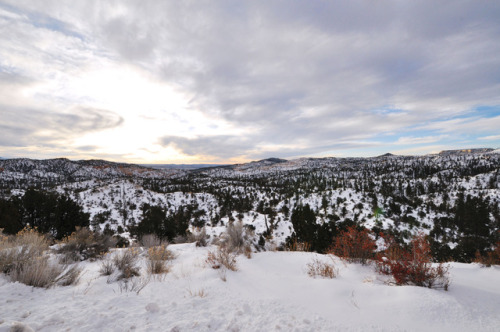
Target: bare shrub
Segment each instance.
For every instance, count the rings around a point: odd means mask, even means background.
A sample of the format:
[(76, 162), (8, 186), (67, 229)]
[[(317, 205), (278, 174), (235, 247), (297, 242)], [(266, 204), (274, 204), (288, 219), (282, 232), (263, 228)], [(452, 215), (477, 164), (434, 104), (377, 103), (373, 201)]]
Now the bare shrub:
[(12, 281), (22, 283), (30, 286), (48, 288), (54, 285), (57, 281), (59, 276), (64, 270), (61, 266), (49, 263), (48, 256), (40, 256), (18, 264), (10, 271), (9, 275)]
[(222, 234), (222, 238), (220, 244), (224, 248), (229, 252), (234, 252), (238, 254), (244, 253), (249, 259), (251, 255), (251, 244), (250, 240), (251, 232), (243, 226), (242, 221), (234, 222), (228, 224), (226, 231)]
[(136, 276), (140, 276), (140, 269), (137, 265), (138, 261), (139, 251), (135, 248), (127, 249), (113, 257), (113, 264), (121, 273), (118, 279), (127, 279)]
[(355, 226), (351, 226), (347, 230), (340, 233), (340, 235), (335, 238), (332, 246), (327, 253), (333, 254), (346, 261), (353, 263), (367, 264), (368, 260), (373, 259), (375, 256), (376, 243), (370, 236), (369, 231), (366, 229), (358, 230)]
[(219, 247), (217, 251), (209, 251), (207, 255), (206, 263), (213, 269), (227, 269), (233, 271), (237, 271), (236, 254), (231, 252), (223, 247)]
[(146, 248), (156, 247), (162, 245), (168, 245), (168, 241), (163, 241), (155, 234), (146, 234), (141, 237), (140, 242), (143, 247)]
[(299, 242), (295, 237), (294, 240), (290, 243), (286, 245), (285, 250), (288, 251), (292, 251), (309, 252), (311, 248), (311, 245), (307, 242)]
[(208, 244), (206, 229), (204, 226), (203, 228), (194, 230), (194, 232), (188, 234), (188, 242), (195, 242), (197, 247), (206, 247)]
[(410, 250), (403, 249), (393, 241), (388, 240), (389, 246), (387, 250), (379, 255), (377, 265), (377, 269), (379, 273), (392, 276), (396, 285), (412, 285), (431, 288), (443, 288), (447, 291), (450, 283), (449, 276), (449, 266), (445, 266), (441, 263), (433, 267), (431, 261), (431, 251), (429, 242), (422, 232), (413, 237)]
[(116, 240), (111, 236), (91, 231), (89, 228), (83, 227), (76, 227), (76, 231), (61, 241), (60, 248), (56, 251), (60, 254), (63, 254), (62, 262), (66, 263), (98, 258), (109, 251), (110, 248), (116, 246)]
[(172, 251), (168, 250), (166, 245), (162, 245), (160, 246), (152, 247), (148, 249), (147, 260), (147, 269), (150, 274), (158, 274), (167, 273), (169, 270), (168, 262), (176, 258)]
[(51, 262), (47, 253), (49, 242), (47, 238), (33, 229), (25, 228), (16, 235), (10, 238), (2, 237), (0, 240), (0, 267), (3, 272), (9, 275), (11, 280), (16, 282), (20, 282), (30, 286), (48, 288), (57, 284), (65, 286), (73, 284), (77, 282), (82, 271), (82, 269), (76, 266), (66, 268), (56, 263)]
[(2, 236), (0, 239), (0, 268), (2, 272), (8, 274), (15, 269), (21, 270), (23, 265), (43, 255), (44, 251), (48, 250), (49, 242), (46, 237), (37, 232), (35, 229), (25, 228), (16, 235), (10, 237)]
[(500, 242), (497, 242), (496, 246), (495, 247), (492, 251), (487, 252), (483, 255), (482, 256), (478, 250), (476, 254), (474, 262), (477, 263), (481, 264), (482, 267), (490, 267), (493, 265), (500, 265)]
[(77, 284), (80, 279), (81, 274), (83, 270), (84, 269), (76, 265), (72, 266), (67, 268), (57, 280), (57, 284), (63, 286), (68, 286)]
[(108, 259), (106, 259), (101, 262), (101, 263), (99, 271), (102, 276), (108, 276), (112, 275), (115, 271), (115, 267), (114, 262)]
[(118, 281), (118, 288), (121, 293), (126, 292), (134, 292), (138, 295), (149, 283), (151, 279), (148, 277), (136, 277), (132, 278), (122, 279)]
[(307, 271), (308, 275), (314, 278), (318, 277), (329, 278), (335, 278), (338, 274), (338, 268), (332, 263), (334, 262), (330, 263), (324, 262), (316, 258), (313, 261), (307, 264)]
[(12, 249), (12, 244), (8, 236), (4, 235), (0, 231), (0, 272), (7, 273), (12, 267), (15, 260), (14, 255), (16, 251)]

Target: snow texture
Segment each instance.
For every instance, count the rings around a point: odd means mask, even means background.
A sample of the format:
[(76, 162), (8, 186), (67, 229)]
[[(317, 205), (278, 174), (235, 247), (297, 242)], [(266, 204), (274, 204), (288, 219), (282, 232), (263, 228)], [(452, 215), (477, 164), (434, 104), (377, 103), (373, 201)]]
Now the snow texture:
[[(254, 253), (252, 259), (238, 256), (238, 272), (227, 271), (226, 282), (222, 281), (220, 271), (211, 269), (205, 262), (207, 251), (215, 248), (198, 248), (193, 244), (170, 245), (177, 257), (173, 262), (171, 272), (162, 278), (153, 278), (140, 292), (126, 291), (122, 284), (99, 274), (100, 262), (83, 262), (84, 274), (78, 285), (45, 289), (33, 288), (17, 283), (11, 283), (4, 275), (0, 275), (0, 332), (15, 331), (269, 331), (498, 331), (500, 322), (500, 267), (483, 268), (475, 264), (451, 263), (451, 285), (448, 291), (409, 286), (391, 286), (375, 273), (373, 267), (335, 262), (341, 273), (336, 279), (310, 278), (305, 268), (314, 258), (329, 260), (328, 256), (301, 252), (268, 252)], [(142, 275), (137, 280), (147, 281), (144, 265)]]

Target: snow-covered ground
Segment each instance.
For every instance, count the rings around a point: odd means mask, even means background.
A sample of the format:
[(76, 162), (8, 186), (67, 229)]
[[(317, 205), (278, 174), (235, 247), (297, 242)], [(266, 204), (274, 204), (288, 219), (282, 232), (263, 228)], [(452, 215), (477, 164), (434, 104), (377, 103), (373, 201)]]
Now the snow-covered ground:
[(0, 332), (9, 331), (14, 324), (22, 324), (36, 331), (498, 331), (500, 324), (500, 267), (483, 268), (475, 264), (451, 263), (451, 285), (449, 291), (409, 286), (390, 286), (370, 267), (336, 261), (340, 276), (334, 279), (310, 278), (307, 273), (307, 265), (315, 258), (329, 261), (329, 257), (312, 253), (294, 252), (255, 252), (250, 260), (243, 256), (238, 256), (238, 272), (227, 271), (226, 281), (221, 280), (221, 271), (212, 269), (205, 264), (208, 248), (198, 248), (191, 244), (179, 244), (168, 247), (178, 255), (172, 262), (171, 271), (161, 279), (153, 279), (139, 292), (127, 291), (117, 282), (108, 282), (108, 277), (99, 275), (100, 261), (80, 263), (85, 272), (77, 286), (40, 289), (9, 282), (4, 275), (0, 275)]

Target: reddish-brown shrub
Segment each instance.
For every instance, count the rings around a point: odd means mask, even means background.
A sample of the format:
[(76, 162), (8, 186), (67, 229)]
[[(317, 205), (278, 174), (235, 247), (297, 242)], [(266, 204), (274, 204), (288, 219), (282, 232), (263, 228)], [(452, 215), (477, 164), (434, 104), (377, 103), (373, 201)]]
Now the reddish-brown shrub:
[(394, 242), (392, 238), (385, 238), (388, 244), (388, 248), (382, 253), (378, 255), (377, 269), (379, 273), (392, 276), (396, 285), (413, 285), (432, 288), (443, 288), (447, 291), (449, 284), (449, 279), (448, 274), (449, 267), (442, 264), (433, 267), (431, 261), (431, 252), (430, 245), (426, 237), (423, 233), (419, 233), (411, 240), (410, 250), (406, 250)]
[(478, 250), (476, 253), (475, 262), (480, 264), (485, 267), (490, 267), (493, 265), (500, 265), (500, 242), (497, 242), (496, 246), (494, 250), (486, 253), (482, 256)]
[(355, 226), (351, 226), (345, 231), (341, 232), (341, 234), (334, 239), (334, 242), (328, 253), (333, 254), (349, 262), (353, 262), (365, 264), (371, 259), (373, 259), (376, 247), (375, 241), (370, 236), (368, 229), (358, 230)]

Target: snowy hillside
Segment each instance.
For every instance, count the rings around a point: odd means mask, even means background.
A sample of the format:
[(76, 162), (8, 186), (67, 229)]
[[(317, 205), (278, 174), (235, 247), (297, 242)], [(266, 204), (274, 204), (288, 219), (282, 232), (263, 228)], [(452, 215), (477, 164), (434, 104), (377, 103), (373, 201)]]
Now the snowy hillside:
[(124, 285), (99, 274), (100, 262), (83, 262), (84, 272), (78, 285), (45, 289), (37, 289), (18, 283), (10, 284), (4, 276), (0, 276), (0, 332), (8, 332), (15, 325), (39, 331), (303, 331), (497, 331), (500, 324), (500, 269), (496, 268), (481, 268), (477, 265), (451, 263), (452, 284), (448, 292), (412, 286), (399, 287), (387, 285), (384, 278), (375, 274), (372, 267), (336, 262), (340, 275), (335, 279), (312, 278), (306, 274), (306, 267), (314, 258), (329, 261), (326, 256), (300, 252), (266, 252), (254, 254), (252, 258), (238, 257), (238, 272), (227, 271), (226, 282), (222, 280), (218, 271), (208, 267), (205, 261), (209, 248), (198, 248), (191, 244), (169, 246), (177, 256), (172, 262), (171, 271), (163, 277), (149, 280), (139, 292), (125, 290)]
[[(15, 255), (24, 252), (14, 236), (0, 236), (0, 268), (0, 331), (83, 331), (452, 331), (497, 331), (500, 324), (500, 270), (498, 265), (486, 269), (471, 261), (500, 259), (500, 154), (487, 149), (447, 151), (440, 154), (414, 157), (386, 155), (373, 158), (333, 158), (286, 160), (272, 158), (251, 163), (191, 170), (157, 169), (98, 161), (41, 160), (0, 160), (0, 227), (14, 234), (25, 226), (39, 226), (38, 231), (19, 232), (31, 240), (43, 228), (55, 245), (48, 251), (49, 239), (44, 250), (26, 260)], [(375, 262), (387, 262), (387, 256), (379, 256), (393, 238), (404, 255), (413, 236), (425, 233), (428, 262), (449, 262), (449, 290), (411, 286), (394, 287), (395, 277), (376, 273)], [(371, 242), (370, 263), (365, 266), (344, 261), (335, 256), (320, 254), (329, 251), (346, 233), (347, 229), (366, 233)], [(175, 254), (159, 260), (169, 265), (162, 273), (150, 272), (155, 252), (136, 245), (149, 234), (174, 243), (167, 247)], [(48, 289), (31, 287), (14, 280), (28, 276), (44, 262), (46, 272), (56, 265), (63, 270), (52, 276)], [(87, 237), (72, 235), (87, 246), (79, 252), (70, 252), (66, 258), (55, 251), (68, 247), (75, 220), (99, 233), (80, 228)], [(309, 268), (313, 262), (333, 263), (334, 278), (311, 277)], [(59, 278), (71, 267), (79, 267), (82, 273), (76, 285), (62, 286)], [(124, 266), (120, 275), (116, 258), (124, 257), (127, 252), (137, 256), (139, 269)], [(209, 258), (226, 252), (229, 266), (236, 256), (236, 271), (221, 267), (220, 260), (214, 264)], [(239, 231), (239, 255), (228, 253), (230, 233)], [(130, 249), (115, 249), (117, 240), (120, 245), (133, 244)], [(109, 245), (105, 248), (97, 245), (98, 240)], [(193, 241), (209, 247), (197, 247)], [(404, 262), (403, 256), (392, 260)], [(153, 248), (166, 249), (157, 243)], [(102, 259), (100, 255), (113, 247)]]
[[(223, 231), (228, 222), (240, 220), (254, 231), (256, 241), (265, 242), (267, 247), (284, 246), (293, 239), (304, 242), (318, 241), (305, 234), (298, 234), (295, 229), (303, 208), (312, 214), (319, 232), (326, 238), (332, 238), (338, 230), (354, 224), (372, 229), (376, 235), (381, 232), (392, 235), (403, 241), (408, 241), (412, 235), (422, 231), (432, 237), (436, 244), (434, 248), (443, 259), (452, 256), (459, 260), (470, 261), (474, 251), (463, 239), (472, 236), (484, 238), (480, 251), (487, 250), (489, 244), (496, 243), (500, 226), (500, 155), (491, 149), (464, 149), (423, 156), (403, 156), (387, 155), (371, 158), (307, 158), (288, 160), (272, 158), (246, 164), (188, 170), (168, 169), (152, 169), (134, 165), (119, 164), (96, 160), (86, 161), (70, 161), (66, 159), (42, 160), (14, 159), (0, 161), (0, 186), (5, 198), (22, 195), (28, 187), (33, 186), (69, 195), (89, 213), (91, 228), (117, 233), (126, 238), (130, 238), (130, 231), (143, 220), (145, 211), (155, 207), (160, 207), (165, 215), (187, 225), (192, 233), (202, 226), (214, 238)], [(450, 253), (457, 247), (469, 250), (466, 257)], [(482, 228), (477, 231), (469, 224), (479, 220)], [(327, 243), (317, 245), (316, 250), (325, 250)]]

